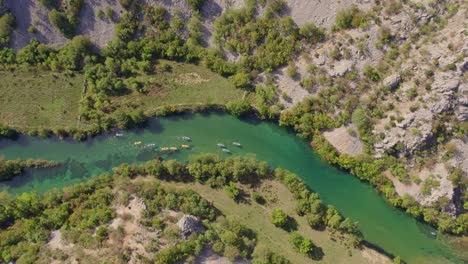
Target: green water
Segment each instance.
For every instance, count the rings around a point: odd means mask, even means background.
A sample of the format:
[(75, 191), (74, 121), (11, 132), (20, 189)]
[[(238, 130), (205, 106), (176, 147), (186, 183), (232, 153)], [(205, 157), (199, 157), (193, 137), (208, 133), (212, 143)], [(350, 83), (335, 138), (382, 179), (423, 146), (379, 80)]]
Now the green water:
[[(366, 240), (395, 255), (399, 255), (410, 263), (463, 263), (454, 257), (450, 249), (440, 240), (429, 235), (433, 230), (426, 225), (420, 223), (391, 206), (369, 185), (361, 182), (355, 177), (326, 164), (316, 156), (306, 142), (274, 124), (252, 121), (242, 121), (227, 115), (212, 114), (198, 115), (180, 116), (149, 121), (148, 127), (142, 130), (123, 131), (124, 137), (102, 136), (83, 142), (48, 140), (25, 136), (14, 142), (5, 140), (0, 143), (0, 154), (9, 159), (39, 158), (64, 162), (64, 166), (55, 169), (33, 170), (5, 184), (11, 193), (19, 193), (33, 190), (40, 192), (82, 181), (101, 173), (110, 171), (114, 167), (124, 162), (131, 163), (144, 161), (160, 156), (185, 160), (190, 154), (204, 152), (218, 153), (222, 157), (233, 155), (255, 155), (257, 159), (266, 161), (273, 167), (282, 167), (299, 175), (314, 191), (318, 192), (326, 203), (335, 205), (340, 212), (358, 222)], [(191, 136), (191, 150), (183, 150), (172, 155), (166, 154), (162, 155), (157, 149), (161, 147), (179, 146), (185, 142), (179, 136)], [(223, 153), (216, 143), (223, 143), (231, 150), (232, 154)], [(232, 141), (239, 141), (243, 148), (234, 147)], [(147, 144), (156, 144), (156, 149), (144, 146)], [(142, 141), (141, 145), (135, 146), (134, 141)]]

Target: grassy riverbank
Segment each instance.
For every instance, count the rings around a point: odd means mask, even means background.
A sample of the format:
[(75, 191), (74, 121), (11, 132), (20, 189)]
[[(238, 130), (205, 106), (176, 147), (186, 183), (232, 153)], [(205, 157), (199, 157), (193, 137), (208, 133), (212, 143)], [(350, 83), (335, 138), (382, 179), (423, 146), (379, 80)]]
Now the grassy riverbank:
[(79, 113), (79, 104), (81, 96), (84, 78), (82, 74), (74, 72), (73, 74), (56, 73), (48, 70), (41, 70), (36, 67), (19, 67), (13, 70), (0, 70), (0, 74), (2, 77), (0, 84), (0, 123), (24, 132), (33, 129), (43, 128), (48, 129), (56, 127), (76, 127)]
[(199, 65), (176, 62), (164, 60), (160, 60), (155, 67), (154, 74), (143, 75), (137, 78), (140, 82), (145, 83), (145, 92), (132, 91), (127, 95), (111, 97), (111, 103), (121, 110), (141, 110), (150, 115), (154, 114), (159, 109), (166, 106), (202, 105), (219, 104), (225, 104), (230, 101), (241, 99), (244, 95), (244, 91), (235, 88), (234, 85), (225, 78), (212, 72), (208, 69)]
[[(36, 67), (19, 67), (12, 70), (4, 70), (0, 72), (3, 80), (0, 84), (0, 123), (6, 126), (22, 132), (28, 133), (43, 129), (52, 131), (63, 130), (88, 130), (93, 124), (84, 120), (78, 121), (80, 113), (80, 99), (82, 98), (84, 75), (76, 72), (69, 74), (40, 70)], [(120, 112), (137, 111), (142, 111), (150, 117), (165, 109), (189, 109), (207, 105), (223, 105), (230, 101), (239, 100), (246, 96), (246, 92), (235, 88), (233, 84), (223, 77), (200, 65), (161, 60), (155, 66), (154, 73), (142, 75), (137, 78), (138, 82), (145, 83), (145, 90), (140, 92), (132, 91), (124, 95), (111, 97), (111, 105)], [(109, 115), (115, 117), (115, 111)]]

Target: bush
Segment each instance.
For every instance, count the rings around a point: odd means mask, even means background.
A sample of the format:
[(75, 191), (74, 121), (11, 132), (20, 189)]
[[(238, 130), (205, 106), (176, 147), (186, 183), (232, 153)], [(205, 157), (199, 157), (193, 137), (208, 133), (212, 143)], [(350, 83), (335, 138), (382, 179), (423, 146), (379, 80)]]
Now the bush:
[(338, 11), (338, 12), (335, 19), (335, 26), (340, 29), (346, 29), (358, 27), (367, 27), (367, 22), (368, 16), (355, 5), (353, 5), (349, 8), (345, 9)]
[(363, 72), (364, 75), (371, 80), (375, 82), (378, 82), (381, 78), (380, 74), (379, 73), (376, 69), (371, 66), (368, 65), (364, 67)]
[(365, 128), (365, 127), (369, 126), (370, 122), (366, 112), (362, 107), (358, 107), (352, 114), (352, 123), (359, 129)]
[(297, 233), (298, 232), (293, 232), (290, 236), (289, 240), (295, 250), (300, 253), (307, 255), (311, 255), (316, 247), (312, 241), (312, 240), (306, 238)]
[(114, 13), (112, 9), (108, 6), (104, 9), (104, 14), (107, 19), (112, 20), (113, 18)]
[(235, 116), (240, 117), (245, 115), (249, 113), (252, 109), (251, 105), (246, 101), (244, 100), (240, 100), (236, 101), (227, 102), (226, 107), (229, 113)]
[(193, 10), (198, 12), (199, 11), (200, 11), (205, 2), (205, 0), (186, 0), (186, 2)]
[(74, 26), (75, 26), (69, 19), (66, 14), (55, 9), (53, 9), (49, 12), (48, 16), (50, 23), (60, 30), (65, 37), (70, 38), (73, 36), (74, 32)]
[(13, 30), (15, 23), (15, 19), (13, 15), (11, 14), (6, 14), (0, 17), (0, 48), (8, 46), (10, 40), (10, 36)]
[(251, 89), (252, 85), (251, 84), (251, 75), (247, 73), (243, 72), (239, 72), (232, 76), (231, 79), (232, 83), (236, 86), (235, 87), (243, 89)]
[(274, 208), (271, 213), (270, 217), (271, 219), (271, 221), (276, 227), (285, 228), (288, 222), (288, 215), (280, 208)]
[(323, 41), (325, 37), (324, 29), (322, 28), (317, 27), (315, 24), (311, 23), (306, 23), (300, 28), (299, 33), (299, 34), (310, 43), (313, 44)]

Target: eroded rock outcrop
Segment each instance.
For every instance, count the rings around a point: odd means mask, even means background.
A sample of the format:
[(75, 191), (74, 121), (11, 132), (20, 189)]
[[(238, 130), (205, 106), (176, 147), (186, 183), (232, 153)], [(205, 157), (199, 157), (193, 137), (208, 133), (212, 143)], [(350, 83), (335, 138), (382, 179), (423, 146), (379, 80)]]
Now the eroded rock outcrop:
[(184, 237), (186, 237), (186, 238), (192, 234), (195, 233), (199, 234), (204, 232), (206, 230), (205, 229), (198, 218), (192, 215), (184, 215), (177, 223), (177, 225), (180, 229)]

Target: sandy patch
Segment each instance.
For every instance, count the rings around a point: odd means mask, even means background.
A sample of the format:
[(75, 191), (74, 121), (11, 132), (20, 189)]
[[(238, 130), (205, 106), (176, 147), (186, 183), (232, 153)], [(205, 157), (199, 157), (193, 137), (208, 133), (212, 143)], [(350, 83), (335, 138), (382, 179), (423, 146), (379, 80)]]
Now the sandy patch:
[(146, 210), (146, 206), (141, 198), (135, 196), (131, 196), (131, 199), (127, 206), (121, 205), (117, 206), (115, 209), (117, 216), (110, 224), (110, 228), (116, 229), (120, 227), (124, 229), (124, 236), (121, 245), (122, 248), (129, 248), (131, 251), (131, 258), (129, 263), (139, 263), (138, 255), (140, 255), (150, 259), (152, 258), (152, 253), (146, 251), (145, 247), (146, 243), (151, 242), (152, 239), (157, 237), (157, 233), (149, 231), (140, 224), (141, 215), (143, 210)]
[(237, 260), (233, 262), (232, 262), (228, 259), (215, 253), (211, 248), (206, 248), (195, 258), (194, 263), (199, 264), (229, 264), (233, 263), (238, 264), (244, 264), (249, 263), (249, 262), (242, 260)]
[(192, 73), (188, 73), (180, 74), (174, 81), (179, 84), (182, 85), (198, 84), (210, 81), (210, 79), (205, 79), (201, 77), (198, 73), (190, 72)]
[[(16, 51), (27, 45), (32, 38), (37, 38), (42, 43), (48, 44), (55, 47), (59, 47), (66, 44), (67, 40), (58, 29), (51, 25), (48, 19), (48, 14), (49, 10), (40, 4), (39, 1), (31, 0), (4, 0), (4, 5), (10, 9), (15, 16), (16, 27), (14, 31), (13, 30), (11, 45)], [(28, 32), (29, 26), (34, 26), (38, 32), (32, 34)]]
[[(77, 28), (77, 34), (82, 35), (88, 36), (91, 40), (98, 48), (102, 48), (106, 46), (114, 37), (115, 33), (114, 34), (115, 23), (118, 19), (123, 9), (120, 4), (118, 0), (85, 0), (84, 5), (81, 10), (79, 14), (80, 18), (80, 23)], [(96, 14), (98, 10), (104, 11), (105, 7), (110, 7), (113, 12), (113, 18), (109, 19), (105, 17), (101, 18), (97, 18)]]
[(367, 260), (366, 263), (371, 264), (390, 264), (394, 262), (384, 255), (379, 253), (376, 251), (367, 247), (363, 247), (365, 248), (360, 251), (363, 257)]
[[(298, 0), (287, 0), (288, 5), (289, 9), (289, 13), (295, 22), (300, 26), (308, 22), (312, 22), (319, 26), (329, 27), (334, 24), (335, 20), (336, 14), (339, 10), (350, 7), (351, 5), (355, 4), (364, 9), (370, 7), (370, 1), (352, 0), (333, 0), (329, 1), (321, 0), (310, 1)], [(369, 4), (363, 4), (363, 2), (367, 2)]]
[[(331, 131), (324, 132), (323, 134), (326, 139), (341, 153), (348, 154), (353, 156), (358, 155), (363, 153), (363, 144), (358, 135), (357, 129), (352, 125), (347, 127), (343, 126), (335, 129)], [(351, 127), (356, 133), (356, 135), (352, 135), (347, 131)]]
[(62, 250), (67, 250), (72, 248), (73, 246), (73, 244), (69, 243), (66, 241), (62, 239), (62, 234), (60, 230), (56, 230), (51, 232), (51, 236), (49, 241), (47, 244), (51, 249)]

